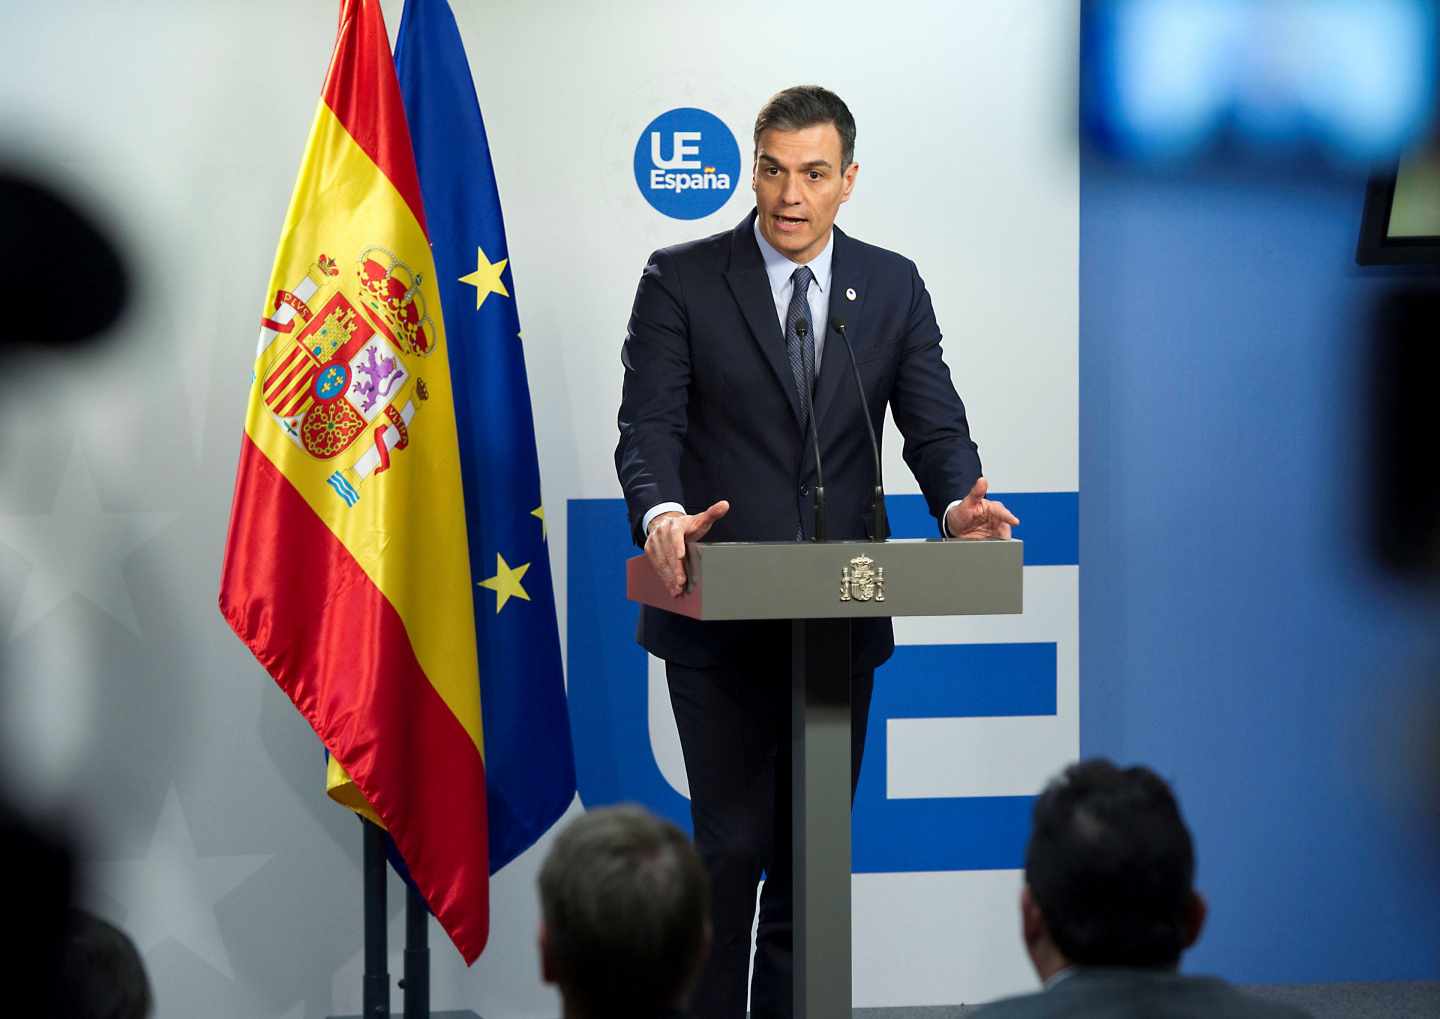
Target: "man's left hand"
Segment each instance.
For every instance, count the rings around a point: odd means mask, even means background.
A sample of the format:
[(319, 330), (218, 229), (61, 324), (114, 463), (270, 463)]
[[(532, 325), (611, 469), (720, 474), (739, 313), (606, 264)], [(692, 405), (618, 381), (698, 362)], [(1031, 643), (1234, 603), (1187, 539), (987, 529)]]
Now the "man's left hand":
[(984, 477), (980, 477), (965, 498), (951, 508), (946, 517), (946, 528), (950, 537), (963, 540), (1010, 539), (1012, 527), (1018, 525), (1019, 521), (1001, 502), (984, 498), (988, 492), (988, 482)]

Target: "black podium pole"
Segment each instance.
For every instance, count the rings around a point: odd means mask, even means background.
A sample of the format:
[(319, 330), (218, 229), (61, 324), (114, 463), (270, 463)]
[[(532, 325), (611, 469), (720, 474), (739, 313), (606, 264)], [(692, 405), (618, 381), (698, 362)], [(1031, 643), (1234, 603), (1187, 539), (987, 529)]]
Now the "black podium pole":
[(794, 1015), (800, 1019), (825, 1019), (849, 1015), (851, 1008), (851, 784), (851, 623), (850, 619), (796, 619), (792, 624), (792, 648), (793, 972)]

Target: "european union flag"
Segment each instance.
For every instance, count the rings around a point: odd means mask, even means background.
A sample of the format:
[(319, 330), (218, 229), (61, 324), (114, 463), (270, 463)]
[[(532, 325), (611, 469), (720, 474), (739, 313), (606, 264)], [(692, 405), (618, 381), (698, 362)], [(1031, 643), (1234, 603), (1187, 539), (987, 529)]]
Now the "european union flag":
[(395, 57), (430, 232), (449, 348), (472, 571), (489, 810), (490, 865), (492, 874), (530, 846), (570, 806), (576, 784), (532, 412), (514, 286), (491, 156), (470, 69), (456, 23), (446, 0), (407, 0), (398, 33)]

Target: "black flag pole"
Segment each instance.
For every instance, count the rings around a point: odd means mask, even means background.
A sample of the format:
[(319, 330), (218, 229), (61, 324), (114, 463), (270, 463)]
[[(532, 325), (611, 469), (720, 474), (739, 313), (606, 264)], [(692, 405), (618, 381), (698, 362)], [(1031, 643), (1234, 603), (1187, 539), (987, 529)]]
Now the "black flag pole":
[(361, 816), (363, 835), (364, 937), (365, 966), (363, 979), (362, 1008), (363, 1019), (390, 1019), (390, 990), (387, 966), (387, 871), (383, 829)]
[[(335, 1016), (330, 1019), (400, 1019), (390, 1012), (390, 976), (388, 971), (387, 892), (387, 859), (385, 831), (361, 816), (363, 847), (364, 943), (365, 962), (362, 989), (362, 1014), (358, 1016)], [(403, 979), (399, 982), (403, 992), (403, 1019), (483, 1019), (470, 1010), (430, 1012), (430, 953), (428, 945), (429, 908), (417, 890), (411, 884), (407, 889), (406, 922)]]
[(400, 984), (404, 992), (403, 1003), (403, 1019), (430, 1019), (430, 953), (428, 947), (428, 926), (430, 915), (429, 909), (412, 882), (407, 890), (406, 941), (404, 956), (404, 976)]

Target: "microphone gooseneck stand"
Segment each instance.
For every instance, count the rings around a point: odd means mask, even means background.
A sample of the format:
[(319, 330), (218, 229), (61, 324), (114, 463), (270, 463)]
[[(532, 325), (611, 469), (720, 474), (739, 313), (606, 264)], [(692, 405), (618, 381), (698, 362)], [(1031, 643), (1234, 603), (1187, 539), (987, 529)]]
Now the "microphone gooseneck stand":
[(830, 326), (840, 335), (847, 351), (871, 444), (874, 463), (874, 488), (870, 523), (872, 540), (883, 541), (888, 538), (888, 525), (883, 487), (882, 468), (880, 450), (857, 361), (852, 345), (848, 338), (845, 320), (833, 319)]
[[(826, 542), (826, 535), (824, 511), (824, 485), (817, 425), (815, 418), (812, 394), (814, 379), (807, 369), (804, 390), (806, 413), (809, 423), (815, 458), (816, 482), (814, 493), (815, 510), (813, 542)], [(802, 317), (795, 325), (796, 334), (802, 345), (809, 333), (809, 325)]]

